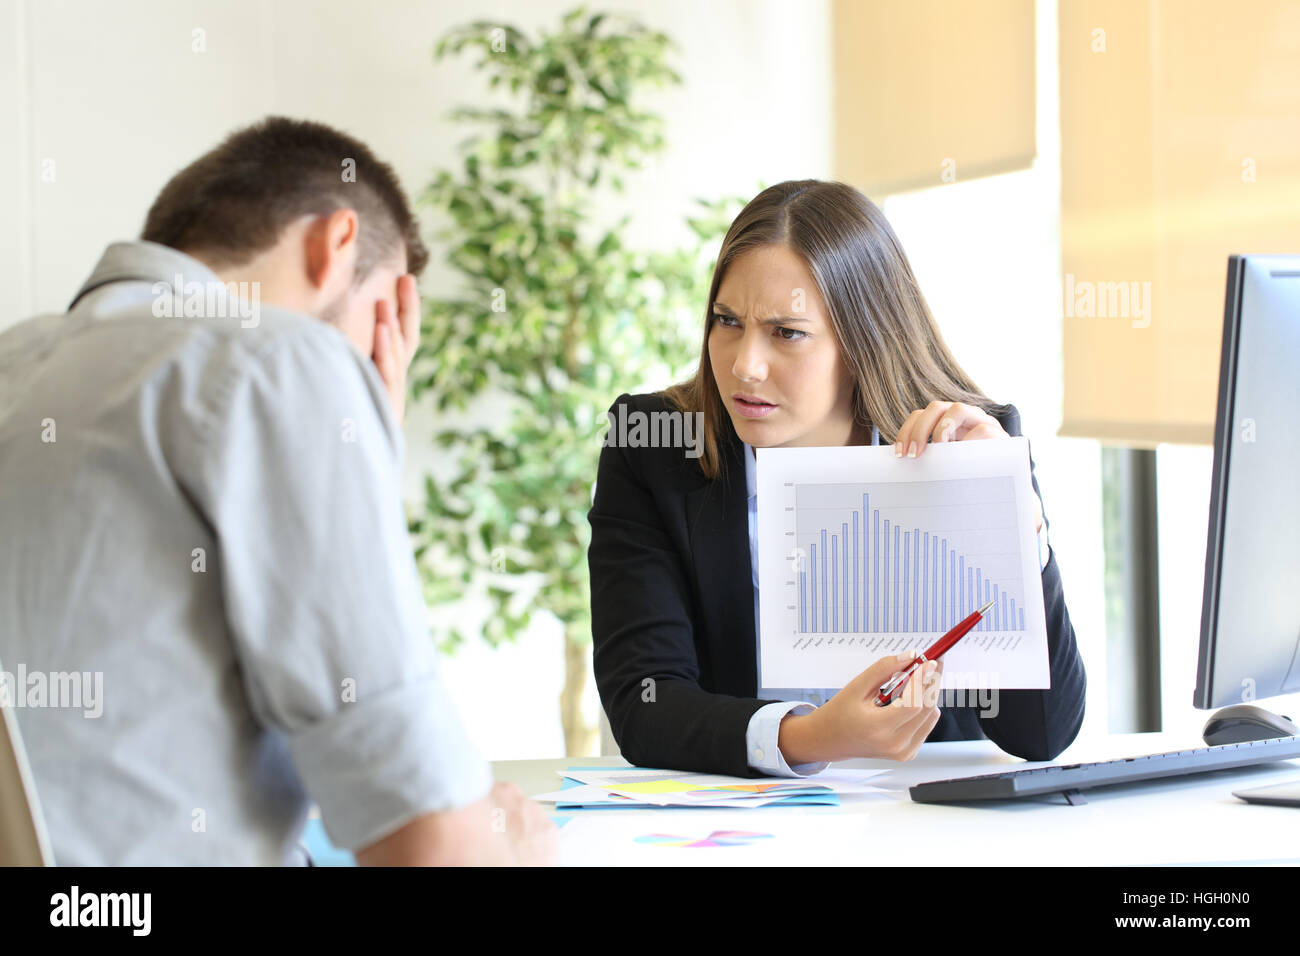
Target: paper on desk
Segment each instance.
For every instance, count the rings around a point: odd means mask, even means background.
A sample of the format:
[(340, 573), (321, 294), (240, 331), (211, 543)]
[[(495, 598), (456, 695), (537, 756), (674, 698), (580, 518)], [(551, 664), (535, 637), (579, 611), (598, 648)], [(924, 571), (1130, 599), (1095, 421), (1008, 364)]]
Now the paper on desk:
[(721, 865), (806, 865), (814, 852), (819, 863), (858, 865), (877, 859), (874, 849), (878, 825), (872, 815), (829, 810), (760, 814), (711, 810), (706, 812), (681, 809), (670, 814), (646, 815), (595, 814), (571, 818), (559, 832), (558, 861), (560, 865), (714, 866)]
[(946, 654), (941, 688), (1049, 688), (1046, 628), (1027, 438), (931, 443), (918, 459), (896, 458), (891, 446), (756, 448), (760, 610), (760, 688), (840, 688), (874, 661), (888, 654), (927, 647), (991, 597), (997, 601), (981, 622)]
[(603, 787), (580, 785), (549, 793), (533, 796), (536, 801), (556, 804), (557, 810), (581, 809), (645, 809), (674, 808), (679, 806), (704, 807), (754, 808), (764, 806), (819, 805), (839, 805), (838, 795), (832, 791), (821, 789), (811, 793), (748, 796), (713, 799), (703, 796), (698, 799), (668, 803), (649, 802), (640, 796), (631, 796), (613, 792)]
[(607, 799), (609, 795), (651, 806), (712, 806), (757, 807), (785, 801), (807, 801), (819, 795), (835, 795), (872, 792), (882, 789), (868, 784), (866, 780), (889, 771), (883, 770), (830, 770), (808, 777), (795, 778), (783, 777), (749, 778), (676, 771), (631, 768), (611, 771), (561, 771), (560, 775), (584, 785), (584, 794), (575, 794), (572, 788), (534, 798), (548, 803), (550, 797), (559, 802), (583, 802), (583, 796), (595, 800)]

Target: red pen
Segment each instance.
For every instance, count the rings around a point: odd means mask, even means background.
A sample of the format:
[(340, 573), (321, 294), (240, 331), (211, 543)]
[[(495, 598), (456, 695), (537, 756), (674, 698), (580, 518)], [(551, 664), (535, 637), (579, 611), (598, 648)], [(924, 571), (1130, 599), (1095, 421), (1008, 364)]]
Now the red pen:
[(901, 672), (893, 677), (879, 689), (875, 703), (878, 707), (890, 704), (900, 693), (903, 686), (914, 671), (929, 660), (937, 660), (953, 646), (981, 620), (984, 614), (995, 602), (991, 600), (982, 607), (957, 624), (924, 652), (919, 655)]

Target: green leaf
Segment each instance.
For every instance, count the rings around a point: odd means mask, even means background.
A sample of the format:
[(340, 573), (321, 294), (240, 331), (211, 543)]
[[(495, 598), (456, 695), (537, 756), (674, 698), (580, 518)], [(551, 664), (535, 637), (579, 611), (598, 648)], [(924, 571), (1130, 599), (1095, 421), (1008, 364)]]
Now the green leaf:
[[(618, 394), (644, 382), (659, 387), (687, 376), (698, 356), (703, 315), (693, 318), (689, 333), (667, 317), (701, 314), (719, 241), (739, 206), (731, 198), (700, 202), (681, 212), (694, 241), (680, 249), (656, 253), (627, 247), (631, 216), (611, 224), (592, 214), (624, 188), (625, 176), (665, 146), (662, 117), (645, 107), (648, 92), (681, 79), (669, 60), (676, 45), (628, 15), (576, 8), (561, 16), (558, 27), (529, 33), (483, 20), (449, 29), (435, 44), (435, 57), (469, 54), (486, 80), (481, 97), (470, 92), (450, 116), (460, 140), (460, 169), (435, 170), (419, 202), (435, 214), (440, 233), (436, 249), (450, 273), (443, 291), (423, 301), (422, 340), (410, 368), (411, 402), (444, 416), (431, 440), (434, 463), (423, 477), (423, 498), (407, 520), (424, 595), (431, 607), (456, 602), (471, 594), (487, 596), (495, 609), (477, 638), (492, 643), (517, 637), (541, 611), (562, 622), (568, 640), (589, 641), (588, 513), (609, 403)], [(472, 427), (464, 417), (491, 393), (492, 424)], [(445, 623), (434, 624), (439, 647), (455, 647), (466, 636)], [(492, 50), (492, 30), (505, 30), (506, 51)], [(509, 549), (493, 569), (493, 547)]]

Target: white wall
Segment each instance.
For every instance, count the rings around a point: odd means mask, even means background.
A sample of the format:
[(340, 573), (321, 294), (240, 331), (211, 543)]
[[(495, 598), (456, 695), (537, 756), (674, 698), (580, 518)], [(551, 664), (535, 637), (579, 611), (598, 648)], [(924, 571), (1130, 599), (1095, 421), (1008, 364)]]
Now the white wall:
[[(147, 208), (168, 177), (235, 129), (271, 112), (319, 120), (361, 137), (396, 168), (410, 194), (418, 194), (437, 169), (457, 167), (455, 144), (466, 135), (445, 121), (446, 112), (487, 92), (468, 62), (433, 63), (432, 46), (447, 28), (479, 19), (507, 21), (530, 32), (555, 25), (573, 3), (553, 0), (312, 2), (305, 0), (113, 0), (0, 0), (0, 115), (5, 133), (0, 155), (0, 202), (13, 227), (0, 232), (0, 329), (38, 311), (62, 311), (110, 241), (137, 237)], [(625, 0), (588, 5), (592, 9), (627, 11), (675, 38), (681, 49), (675, 64), (686, 86), (647, 100), (665, 114), (669, 149), (652, 170), (629, 180), (634, 239), (661, 247), (680, 240), (691, 198), (754, 193), (756, 181), (828, 176), (830, 159), (829, 28), (826, 0), (790, 4), (776, 0)], [(496, 651), (474, 646), (447, 661), (448, 673), (473, 734), (490, 759), (550, 756), (562, 751), (557, 702), (563, 674), (558, 630), (542, 625), (518, 646)], [(407, 494), (414, 500), (434, 421), (417, 411), (408, 417)], [(450, 274), (435, 261), (421, 283), (428, 293), (445, 286)], [(54, 182), (40, 182), (44, 160), (54, 160)], [(206, 52), (193, 52), (194, 30), (202, 30)], [(594, 689), (587, 704), (596, 713)]]
[(964, 182), (959, 168), (956, 182), (886, 199), (883, 208), (904, 246), (944, 337), (963, 367), (992, 399), (1017, 405), (1030, 444), (1049, 527), (1049, 539), (1060, 569), (1067, 606), (1088, 675), (1085, 721), (1079, 739), (1107, 732), (1106, 641), (1101, 506), (1100, 445), (1094, 441), (1057, 437), (1062, 418), (1062, 311), (1060, 233), (1060, 142), (1056, 5), (1054, 0), (1038, 0), (1036, 14), (1037, 54), (1037, 158), (1029, 170)]

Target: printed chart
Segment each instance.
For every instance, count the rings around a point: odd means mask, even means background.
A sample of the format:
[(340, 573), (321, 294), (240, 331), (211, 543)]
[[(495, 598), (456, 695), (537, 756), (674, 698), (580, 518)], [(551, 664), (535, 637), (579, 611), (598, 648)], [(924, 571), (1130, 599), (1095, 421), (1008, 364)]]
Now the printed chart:
[(1047, 687), (1046, 632), (1026, 439), (1014, 438), (930, 445), (919, 459), (895, 459), (891, 446), (757, 449), (760, 597), (760, 687), (839, 687), (882, 655), (926, 647), (984, 603), (994, 602), (979, 624), (946, 655), (943, 687)]
[(1008, 476), (887, 484), (795, 483), (797, 599), (800, 633), (808, 635), (842, 633), (866, 636), (884, 633), (943, 633), (990, 599), (995, 603), (976, 629), (982, 631), (1025, 631), (1024, 602), (1021, 587), (1014, 484)]

